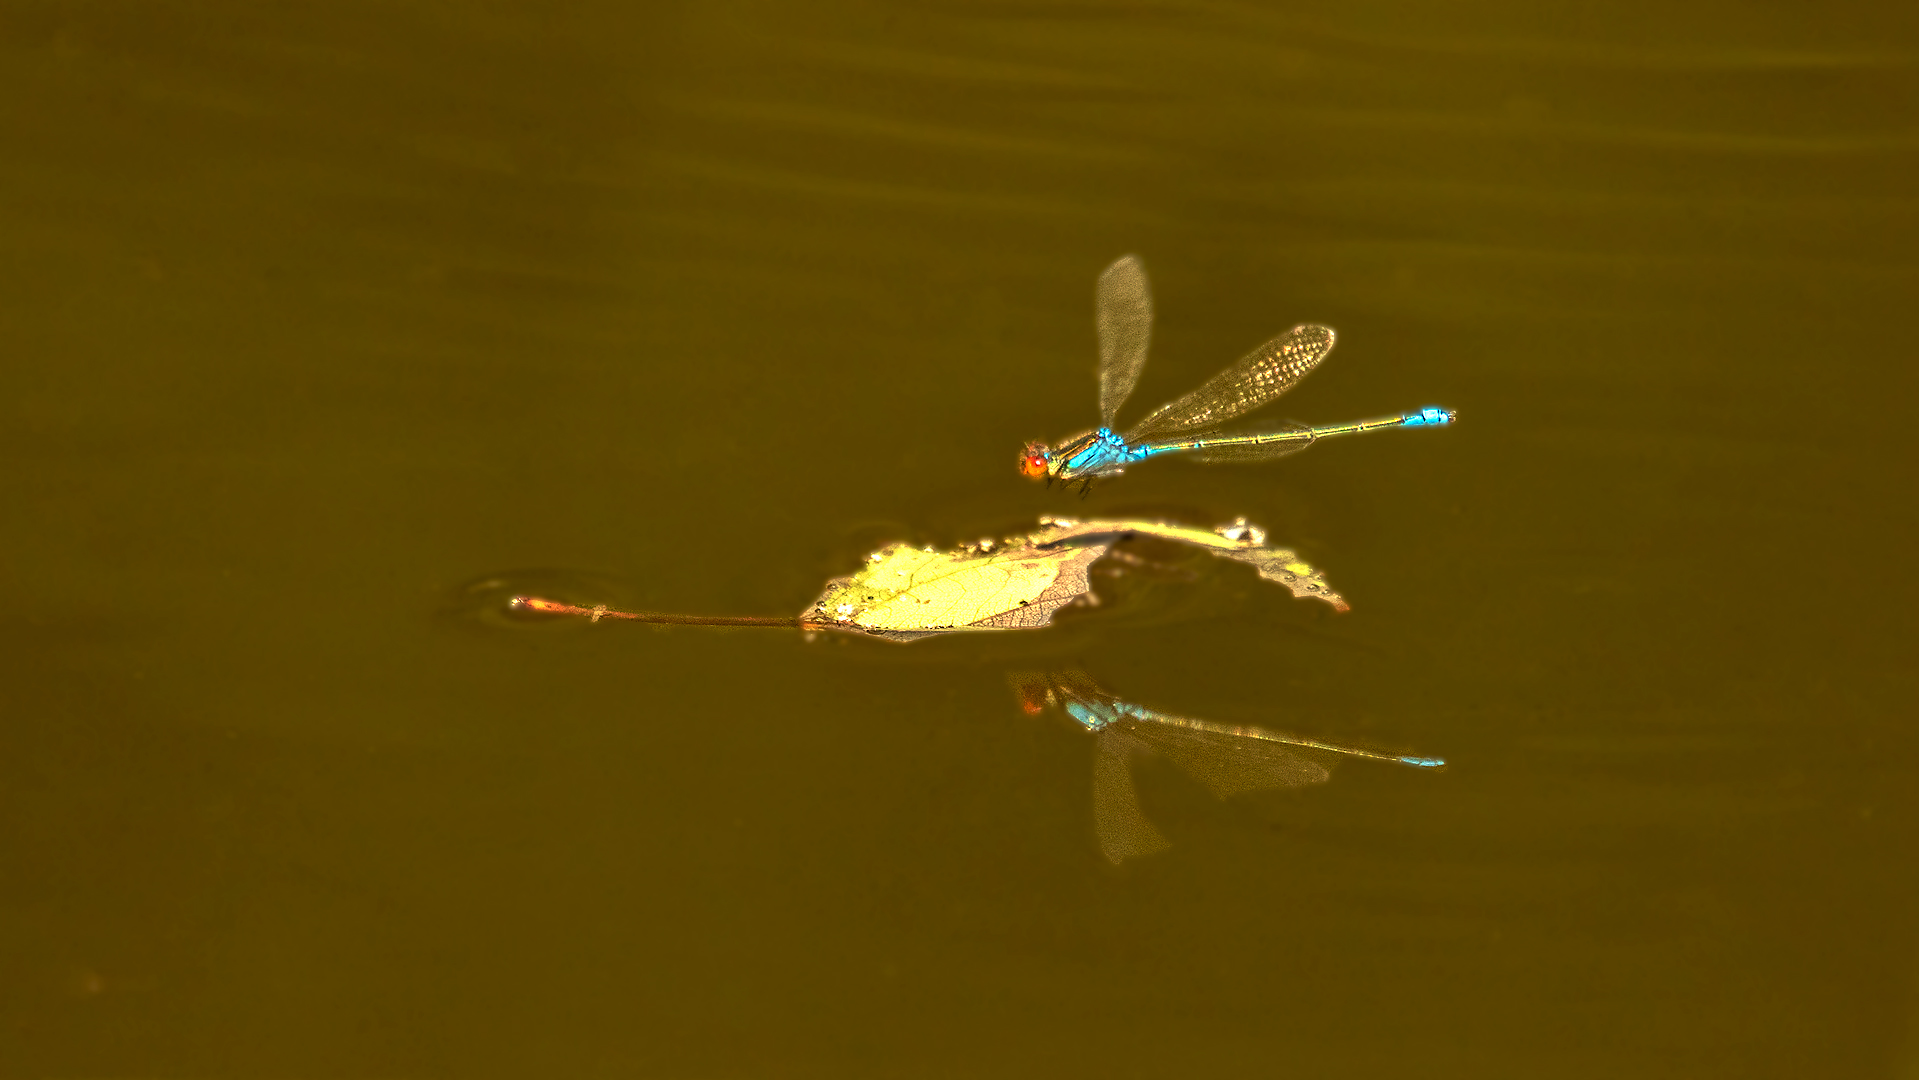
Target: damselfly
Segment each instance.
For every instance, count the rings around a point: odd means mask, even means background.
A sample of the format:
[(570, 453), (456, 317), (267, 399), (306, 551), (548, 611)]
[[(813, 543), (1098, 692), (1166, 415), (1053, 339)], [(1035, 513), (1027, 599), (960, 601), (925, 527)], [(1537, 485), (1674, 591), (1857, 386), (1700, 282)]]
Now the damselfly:
[(1310, 372), (1333, 347), (1335, 334), (1328, 326), (1303, 325), (1270, 340), (1184, 396), (1160, 407), (1120, 436), (1114, 429), (1117, 413), (1134, 388), (1146, 360), (1152, 324), (1152, 302), (1145, 272), (1138, 258), (1128, 254), (1110, 265), (1097, 279), (1096, 320), (1100, 350), (1099, 391), (1101, 427), (1052, 447), (1034, 441), (1021, 454), (1019, 470), (1029, 478), (1073, 482), (1115, 475), (1131, 464), (1160, 454), (1187, 452), (1204, 461), (1257, 462), (1302, 450), (1320, 438), (1392, 427), (1431, 427), (1455, 422), (1456, 412), (1434, 406), (1398, 416), (1319, 426), (1286, 422), (1260, 430), (1221, 434), (1216, 427), (1278, 398)]
[(1326, 782), (1333, 764), (1342, 758), (1359, 757), (1430, 769), (1444, 767), (1440, 758), (1399, 755), (1332, 744), (1253, 727), (1233, 726), (1159, 712), (1114, 698), (1080, 671), (1017, 673), (1010, 678), (1026, 712), (1034, 715), (1056, 707), (1096, 736), (1093, 795), (1096, 836), (1102, 853), (1113, 864), (1166, 849), (1171, 844), (1141, 811), (1131, 769), (1134, 759), (1146, 753), (1163, 756), (1223, 798), (1242, 792), (1304, 786)]

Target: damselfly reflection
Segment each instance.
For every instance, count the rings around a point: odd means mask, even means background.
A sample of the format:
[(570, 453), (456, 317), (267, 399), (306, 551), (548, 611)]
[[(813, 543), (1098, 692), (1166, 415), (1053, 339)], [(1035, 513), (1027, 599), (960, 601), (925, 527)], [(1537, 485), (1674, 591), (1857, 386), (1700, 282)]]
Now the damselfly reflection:
[(1114, 428), (1119, 410), (1134, 388), (1146, 361), (1153, 316), (1151, 295), (1142, 263), (1129, 254), (1112, 263), (1099, 277), (1096, 295), (1096, 323), (1100, 350), (1099, 379), (1100, 427), (1051, 447), (1034, 441), (1020, 454), (1019, 469), (1026, 477), (1068, 483), (1118, 475), (1128, 465), (1162, 454), (1187, 453), (1208, 462), (1260, 462), (1302, 450), (1320, 438), (1398, 427), (1419, 428), (1445, 425), (1457, 420), (1453, 410), (1429, 406), (1408, 414), (1311, 427), (1286, 421), (1258, 431), (1220, 432), (1219, 426), (1277, 399), (1313, 370), (1334, 345), (1335, 333), (1326, 326), (1302, 325), (1268, 341), (1181, 398), (1165, 404), (1120, 435)]
[(1391, 754), (1321, 742), (1254, 727), (1234, 726), (1163, 713), (1117, 699), (1099, 687), (1083, 672), (1073, 670), (1049, 673), (1017, 673), (1009, 676), (1026, 712), (1036, 715), (1050, 708), (1059, 709), (1096, 737), (1093, 792), (1095, 829), (1101, 852), (1113, 864), (1166, 849), (1171, 843), (1143, 814), (1132, 775), (1132, 761), (1143, 754), (1161, 755), (1223, 798), (1244, 792), (1305, 786), (1325, 782), (1339, 758), (1357, 757), (1432, 769), (1444, 766), (1443, 759)]

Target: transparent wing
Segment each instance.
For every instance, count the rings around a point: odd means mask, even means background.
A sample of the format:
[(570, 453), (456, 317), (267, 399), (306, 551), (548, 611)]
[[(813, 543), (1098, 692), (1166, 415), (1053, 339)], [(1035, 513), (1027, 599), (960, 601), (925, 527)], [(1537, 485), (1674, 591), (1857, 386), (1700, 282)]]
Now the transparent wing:
[(1099, 397), (1102, 425), (1111, 428), (1120, 407), (1132, 392), (1146, 360), (1153, 316), (1151, 296), (1143, 267), (1136, 255), (1125, 255), (1111, 265), (1099, 276), (1096, 295), (1096, 322), (1100, 352)]
[(1325, 782), (1330, 776), (1323, 751), (1282, 741), (1283, 737), (1257, 729), (1228, 727), (1140, 710), (1140, 716), (1112, 726), (1163, 756), (1201, 782), (1221, 798), (1248, 791), (1306, 786)]
[(1209, 446), (1193, 451), (1191, 456), (1196, 460), (1208, 463), (1252, 463), (1266, 461), (1298, 452), (1310, 446), (1316, 440), (1311, 428), (1298, 423), (1287, 421), (1263, 429), (1232, 433), (1233, 438), (1250, 440), (1245, 443), (1232, 443)]
[(1157, 435), (1209, 428), (1267, 404), (1286, 392), (1312, 370), (1334, 346), (1335, 334), (1329, 327), (1304, 324), (1270, 340), (1184, 396), (1157, 409), (1124, 435), (1129, 444)]
[(1151, 854), (1170, 848), (1170, 843), (1146, 817), (1140, 807), (1131, 771), (1131, 759), (1145, 748), (1124, 730), (1109, 727), (1098, 732), (1093, 785), (1094, 822), (1100, 849), (1108, 861), (1116, 865), (1128, 859)]

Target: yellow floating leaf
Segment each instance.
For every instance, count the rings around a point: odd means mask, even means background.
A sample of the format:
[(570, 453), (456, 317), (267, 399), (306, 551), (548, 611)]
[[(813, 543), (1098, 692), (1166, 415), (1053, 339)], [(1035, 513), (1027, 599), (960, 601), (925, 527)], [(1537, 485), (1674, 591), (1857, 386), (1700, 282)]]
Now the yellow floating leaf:
[(936, 553), (894, 544), (869, 556), (869, 565), (856, 574), (830, 581), (821, 597), (800, 618), (808, 625), (860, 631), (900, 640), (944, 632), (1040, 627), (1048, 624), (1055, 610), (1090, 593), (1085, 567), (1107, 553), (1110, 540), (1042, 549), (1025, 542)]
[(970, 545), (944, 552), (896, 544), (873, 553), (861, 571), (829, 581), (823, 594), (798, 620), (809, 628), (854, 631), (901, 641), (952, 632), (1046, 627), (1060, 607), (1092, 600), (1086, 567), (1105, 555), (1115, 541), (1129, 535), (1147, 535), (1201, 547), (1219, 555), (1253, 565), (1262, 576), (1286, 586), (1297, 596), (1321, 599), (1343, 612), (1348, 605), (1324, 583), (1323, 576), (1288, 550), (1264, 547), (1264, 533), (1243, 521), (1211, 531), (1150, 521), (1042, 519), (1041, 529), (1025, 537)]

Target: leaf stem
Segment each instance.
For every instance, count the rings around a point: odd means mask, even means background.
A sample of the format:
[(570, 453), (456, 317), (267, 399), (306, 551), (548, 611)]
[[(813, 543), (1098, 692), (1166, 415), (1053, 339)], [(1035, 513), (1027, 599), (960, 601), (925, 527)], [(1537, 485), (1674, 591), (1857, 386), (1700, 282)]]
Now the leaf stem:
[(532, 596), (516, 596), (508, 602), (509, 609), (550, 614), (583, 616), (594, 622), (604, 619), (622, 619), (654, 624), (751, 626), (785, 628), (800, 628), (803, 624), (797, 616), (709, 616), (651, 612), (628, 612), (611, 609), (604, 605), (584, 607)]

